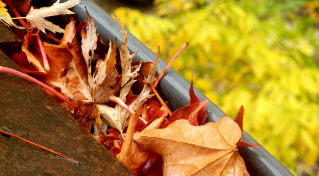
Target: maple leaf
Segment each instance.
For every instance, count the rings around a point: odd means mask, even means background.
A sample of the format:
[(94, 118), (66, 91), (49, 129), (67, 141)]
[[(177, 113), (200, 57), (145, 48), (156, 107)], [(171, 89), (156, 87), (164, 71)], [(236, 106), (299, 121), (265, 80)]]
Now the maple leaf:
[(22, 27), (18, 26), (13, 22), (11, 17), (9, 13), (8, 14), (6, 7), (5, 9), (6, 4), (4, 4), (1, 0), (0, 2), (0, 21), (2, 22), (6, 25), (10, 27), (11, 26), (13, 26), (20, 29), (25, 29)]
[(223, 116), (221, 120), (217, 123), (209, 122), (201, 126), (193, 126), (186, 120), (177, 120), (164, 129), (146, 130), (146, 131), (134, 134), (133, 138), (142, 148), (156, 153), (162, 156), (164, 161), (163, 168), (163, 175), (228, 175), (249, 175), (246, 169), (244, 161), (240, 156), (237, 149), (236, 144), (242, 136), (239, 126), (228, 116)]
[(97, 61), (94, 74), (92, 74), (92, 68), (91, 63), (97, 49), (97, 44), (106, 45), (100, 40), (98, 40), (99, 36), (96, 32), (96, 28), (93, 20), (89, 13), (86, 10), (88, 20), (80, 24), (81, 28), (80, 30), (82, 38), (82, 52), (85, 63), (87, 68), (87, 72), (88, 84), (82, 79), (77, 69), (75, 69), (79, 77), (81, 85), (85, 88), (82, 91), (82, 92), (88, 100), (97, 104), (105, 103), (109, 101), (109, 97), (118, 91), (121, 85), (117, 85), (118, 79), (118, 73), (115, 66), (116, 64), (116, 53), (117, 39), (113, 45), (111, 39), (110, 41), (108, 51), (104, 58)]
[[(81, 33), (82, 39), (82, 44), (81, 49), (82, 47), (82, 52), (84, 59), (85, 62), (87, 66), (88, 72), (88, 79), (90, 90), (91, 94), (92, 93), (93, 81), (92, 73), (91, 62), (90, 62), (94, 54), (95, 49), (96, 51), (97, 46), (98, 34), (97, 36), (96, 31), (97, 27), (95, 26), (93, 18), (90, 15), (86, 9), (87, 17), (87, 25), (83, 26)], [(85, 32), (83, 31), (85, 28)]]
[(110, 100), (109, 96), (112, 95), (118, 91), (120, 87), (116, 86), (118, 73), (115, 66), (116, 64), (116, 55), (117, 39), (115, 39), (115, 41), (113, 45), (112, 44), (111, 39), (109, 45), (110, 46), (107, 54), (105, 60), (99, 60), (96, 65), (96, 70), (94, 74), (94, 102), (97, 103), (105, 103), (110, 101)]
[[(115, 14), (116, 20), (120, 27), (120, 29), (123, 35), (124, 43), (121, 44), (120, 53), (122, 72), (121, 87), (120, 94), (118, 98), (125, 102), (126, 102), (126, 97), (130, 90), (135, 78), (136, 77), (141, 66), (141, 62), (139, 65), (132, 73), (132, 68), (131, 66), (132, 60), (137, 53), (130, 54), (127, 45), (127, 32)], [(127, 121), (131, 114), (126, 110), (122, 108), (118, 103), (114, 108), (109, 107), (105, 105), (97, 105), (100, 109), (102, 117), (105, 118), (112, 127), (118, 129), (122, 133), (124, 129), (127, 125)], [(145, 84), (140, 94), (128, 107), (134, 111), (135, 111), (141, 107), (147, 99), (154, 95), (150, 95), (151, 89), (149, 85)], [(147, 78), (145, 79), (151, 82), (155, 82), (155, 74), (157, 67), (159, 57), (157, 57)], [(111, 99), (116, 100), (116, 97), (110, 96)]]
[(44, 34), (45, 32), (46, 34), (45, 29), (47, 29), (53, 32), (53, 33), (57, 32), (64, 33), (64, 30), (57, 25), (53, 24), (53, 23), (46, 20), (44, 18), (52, 16), (60, 15), (65, 14), (73, 14), (75, 13), (69, 10), (68, 9), (73, 7), (78, 4), (80, 4), (80, 0), (70, 0), (66, 2), (60, 4), (60, 0), (57, 0), (52, 6), (48, 7), (43, 7), (39, 9), (33, 9), (33, 7), (31, 7), (29, 12), (25, 18), (34, 26), (41, 30)]

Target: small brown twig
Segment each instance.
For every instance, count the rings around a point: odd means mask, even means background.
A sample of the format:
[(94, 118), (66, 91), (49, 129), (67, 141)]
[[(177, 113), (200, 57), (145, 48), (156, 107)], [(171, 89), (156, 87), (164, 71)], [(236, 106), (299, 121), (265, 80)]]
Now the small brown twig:
[[(38, 30), (34, 33), (36, 34), (33, 34), (36, 38), (38, 45), (39, 46), (43, 61), (43, 63), (44, 67), (47, 72), (50, 72), (50, 69), (48, 61), (45, 50), (43, 46), (43, 44), (40, 38), (38, 32), (39, 34), (39, 29), (36, 29)], [(32, 24), (30, 25), (34, 28), (35, 28)]]
[(159, 77), (157, 79), (154, 84), (154, 88), (156, 88), (156, 86), (157, 86), (159, 82), (165, 74), (166, 72), (173, 62), (182, 51), (187, 47), (189, 43), (187, 42), (185, 42), (178, 50), (174, 55), (173, 57), (162, 72), (161, 73)]
[(32, 142), (17, 136), (2, 130), (0, 130), (0, 132), (7, 135), (18, 139), (28, 143), (35, 146), (50, 152), (65, 159), (69, 160), (77, 164), (77, 165), (81, 165), (79, 164), (81, 163), (71, 158), (65, 156), (61, 154), (47, 148)]
[(45, 37), (46, 37), (51, 40), (59, 44), (61, 43), (61, 40), (58, 39), (51, 35), (46, 34)]
[(38, 45), (40, 49), (43, 60), (43, 63), (44, 67), (47, 72), (50, 72), (50, 69), (48, 61), (45, 50), (44, 49), (43, 44), (38, 34), (34, 34), (34, 35), (36, 38)]
[(143, 83), (148, 84), (149, 84), (149, 85), (151, 88), (153, 92), (161, 104), (161, 105), (165, 107), (167, 111), (170, 116), (172, 115), (172, 113), (165, 103), (162, 99), (158, 93), (155, 89), (152, 83), (146, 80), (144, 80)]

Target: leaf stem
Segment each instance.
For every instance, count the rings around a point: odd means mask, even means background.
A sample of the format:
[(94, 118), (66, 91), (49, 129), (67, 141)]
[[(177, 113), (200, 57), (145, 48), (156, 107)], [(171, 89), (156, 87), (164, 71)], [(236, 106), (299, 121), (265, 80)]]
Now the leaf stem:
[(178, 50), (174, 55), (173, 57), (162, 72), (161, 73), (159, 77), (157, 79), (154, 84), (154, 88), (156, 88), (156, 86), (157, 86), (159, 82), (165, 74), (166, 72), (173, 62), (182, 51), (187, 47), (189, 43), (187, 42), (185, 42)]
[(162, 99), (159, 95), (155, 89), (155, 88), (152, 83), (146, 80), (144, 80), (143, 83), (148, 84), (149, 84), (153, 92), (159, 101), (160, 101), (161, 105), (165, 107), (169, 115), (171, 116), (172, 114), (171, 110), (170, 110)]
[(61, 43), (61, 40), (58, 39), (53, 36), (46, 34), (45, 36), (49, 39), (50, 39), (55, 42), (59, 44)]
[(47, 72), (50, 72), (50, 68), (46, 54), (45, 50), (43, 46), (43, 44), (38, 34), (39, 33), (33, 35), (36, 37), (36, 38), (38, 45), (40, 49), (43, 60), (44, 67)]
[(118, 104), (124, 109), (128, 111), (129, 113), (133, 115), (134, 114), (136, 113), (128, 106), (119, 98), (115, 96), (111, 95), (110, 97), (109, 95), (110, 100)]
[(13, 69), (1, 66), (0, 67), (0, 72), (10, 73), (28, 80), (39, 85), (52, 93), (67, 103), (71, 106), (75, 108), (77, 107), (77, 105), (67, 98), (60, 93), (58, 92), (54, 89), (40, 81), (32, 77), (20, 72)]
[(61, 157), (71, 161), (77, 164), (77, 165), (81, 165), (79, 164), (81, 163), (71, 158), (65, 156), (52, 150), (37, 144), (27, 140), (20, 137), (7, 132), (2, 130), (0, 130), (1, 133), (8, 135), (23, 141), (35, 146), (50, 152)]
[(10, 6), (11, 9), (14, 14), (17, 18), (10, 18), (13, 19), (18, 19), (21, 24), (22, 24), (25, 29), (30, 30), (31, 28), (23, 19), (27, 18), (25, 17), (21, 17), (19, 13), (18, 12), (10, 2), (11, 1), (7, 1), (9, 6)]

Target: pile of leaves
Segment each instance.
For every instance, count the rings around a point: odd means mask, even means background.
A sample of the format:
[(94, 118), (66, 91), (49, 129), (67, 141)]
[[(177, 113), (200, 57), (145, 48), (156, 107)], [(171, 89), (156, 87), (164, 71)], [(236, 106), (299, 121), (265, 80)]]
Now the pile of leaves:
[[(243, 133), (242, 123), (244, 110), (242, 105), (234, 121), (225, 114), (218, 123), (209, 122), (204, 125), (207, 115), (206, 105), (209, 100), (201, 101), (194, 93), (192, 83), (189, 90), (190, 100), (188, 105), (173, 112), (169, 109), (169, 102), (164, 102), (155, 89), (165, 71), (157, 79), (156, 70), (159, 57), (158, 55), (154, 63), (146, 62), (132, 62), (136, 53), (130, 54), (127, 45), (127, 32), (116, 16), (116, 20), (122, 33), (123, 42), (117, 53), (117, 38), (113, 42), (109, 39), (109, 44), (104, 43), (96, 32), (96, 25), (87, 11), (87, 20), (76, 26), (76, 20), (71, 17), (64, 30), (43, 18), (63, 14), (73, 14), (68, 9), (80, 3), (80, 0), (71, 0), (64, 3), (57, 2), (49, 7), (35, 9), (28, 4), (23, 6), (15, 1), (0, 2), (0, 19), (9, 26), (13, 26), (20, 29), (12, 29), (19, 32), (22, 27), (13, 22), (5, 7), (5, 2), (19, 19), (20, 23), (26, 28), (22, 47), (20, 52), (12, 55), (12, 60), (25, 72), (31, 77), (4, 67), (0, 67), (0, 72), (6, 72), (18, 75), (37, 83), (64, 108), (89, 132), (127, 167), (134, 175), (207, 175), (249, 175), (245, 166), (244, 161), (239, 154), (237, 147), (249, 146), (256, 147), (257, 145), (249, 144), (241, 140)], [(58, 39), (52, 33), (46, 34), (47, 30), (54, 32), (64, 32), (62, 39)], [(27, 23), (19, 16), (19, 12), (26, 15)], [(177, 54), (188, 45), (184, 44)]]

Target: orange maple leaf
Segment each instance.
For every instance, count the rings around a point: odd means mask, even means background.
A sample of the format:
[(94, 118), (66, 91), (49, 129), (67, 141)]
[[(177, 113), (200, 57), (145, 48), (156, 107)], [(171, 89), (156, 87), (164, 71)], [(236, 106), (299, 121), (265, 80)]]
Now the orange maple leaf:
[(163, 168), (163, 175), (224, 175), (228, 174), (235, 175), (249, 175), (245, 166), (244, 160), (239, 155), (236, 144), (242, 138), (242, 132), (238, 125), (228, 116), (223, 116), (221, 120), (217, 123), (209, 122), (201, 126), (193, 126), (186, 120), (177, 120), (164, 129), (147, 130), (139, 133), (135, 133), (133, 138), (142, 148), (156, 153), (162, 156), (164, 161)]

